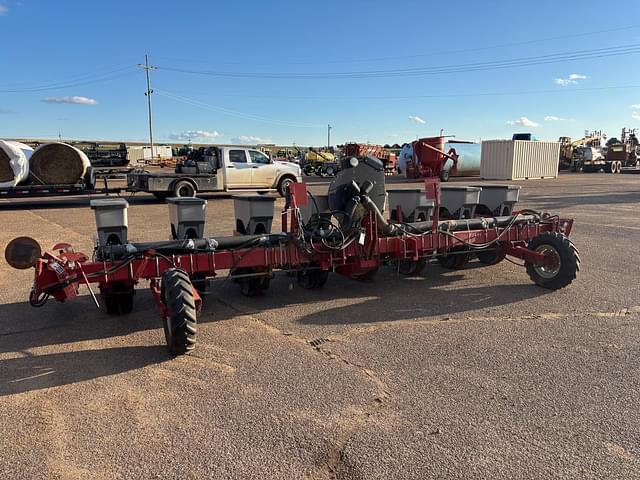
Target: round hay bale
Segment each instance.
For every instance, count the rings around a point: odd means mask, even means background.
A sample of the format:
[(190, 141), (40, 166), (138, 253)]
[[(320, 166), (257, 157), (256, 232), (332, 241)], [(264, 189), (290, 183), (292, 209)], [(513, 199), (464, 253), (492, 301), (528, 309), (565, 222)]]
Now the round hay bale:
[(58, 142), (43, 144), (35, 150), (32, 155), (30, 161), (30, 177), (32, 182), (38, 184), (76, 184), (83, 178), (90, 163), (86, 155), (78, 149), (70, 145)]
[(28, 161), (33, 151), (30, 147), (24, 144), (17, 142), (0, 140), (0, 187), (15, 187), (18, 183), (27, 179), (29, 170)]

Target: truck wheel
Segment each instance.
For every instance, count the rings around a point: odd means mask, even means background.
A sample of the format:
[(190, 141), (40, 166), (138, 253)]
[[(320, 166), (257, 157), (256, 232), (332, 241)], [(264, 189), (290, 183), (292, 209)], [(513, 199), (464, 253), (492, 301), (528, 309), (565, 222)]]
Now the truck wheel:
[(173, 192), (175, 197), (195, 197), (196, 193), (195, 187), (188, 181), (183, 180), (177, 182), (174, 187)]
[(163, 277), (163, 294), (167, 310), (163, 320), (164, 331), (167, 345), (173, 355), (182, 355), (194, 349), (196, 341), (197, 325), (197, 319), (196, 308), (192, 285), (188, 275), (182, 270), (173, 268), (166, 271)]
[(286, 196), (289, 189), (290, 185), (296, 182), (294, 178), (292, 177), (286, 176), (281, 179), (280, 180), (277, 187), (278, 192), (282, 198)]
[(622, 171), (622, 163), (621, 161), (617, 161), (616, 164), (616, 173), (620, 174)]
[(133, 308), (134, 291), (133, 287), (120, 282), (112, 283), (111, 289), (103, 292), (102, 295), (106, 308), (108, 314), (113, 315), (121, 315), (130, 313)]
[(529, 243), (527, 248), (543, 254), (555, 257), (557, 264), (555, 267), (550, 267), (525, 263), (526, 270), (529, 276), (537, 285), (547, 289), (556, 290), (564, 287), (568, 285), (575, 279), (580, 268), (580, 259), (578, 251), (572, 242), (566, 237), (557, 232), (547, 232), (533, 238)]

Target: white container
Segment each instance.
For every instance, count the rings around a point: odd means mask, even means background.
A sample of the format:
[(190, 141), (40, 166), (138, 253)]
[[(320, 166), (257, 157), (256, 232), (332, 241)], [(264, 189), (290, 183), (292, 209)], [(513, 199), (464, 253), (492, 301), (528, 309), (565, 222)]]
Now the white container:
[(446, 208), (450, 215), (460, 218), (470, 218), (474, 216), (476, 206), (478, 205), (481, 191), (481, 188), (469, 186), (454, 186), (450, 185), (442, 186), (440, 188), (441, 197), (440, 206)]
[(204, 238), (205, 213), (207, 201), (196, 197), (177, 197), (177, 198), (167, 198), (171, 228), (171, 235), (173, 239), (185, 239)]
[(518, 200), (521, 187), (517, 185), (483, 184), (473, 185), (482, 189), (480, 193), (479, 204), (487, 209), (491, 213), (499, 216), (506, 215), (511, 215), (513, 207)]
[(106, 198), (104, 199), (94, 199), (90, 201), (90, 207), (94, 210), (99, 244), (103, 246), (110, 245), (127, 243), (128, 219), (127, 213), (128, 203), (124, 198)]
[(172, 147), (163, 145), (154, 145), (153, 150), (153, 157), (149, 146), (131, 146), (127, 147), (127, 159), (131, 162), (139, 162), (162, 159), (172, 159)]
[(482, 179), (507, 180), (537, 179), (544, 178), (556, 178), (558, 174), (560, 146), (560, 142), (553, 142), (513, 140), (490, 140), (482, 142), (481, 165), (480, 172)]
[(388, 199), (388, 207), (391, 220), (398, 220), (397, 215), (397, 207), (400, 206), (402, 213), (403, 221), (414, 221), (421, 220), (425, 221), (430, 219), (434, 205), (434, 201), (427, 199), (424, 191), (420, 189), (387, 189)]
[(236, 222), (236, 231), (242, 234), (252, 235), (257, 234), (270, 233), (273, 219), (275, 199), (276, 198), (258, 195), (242, 195), (233, 197)]

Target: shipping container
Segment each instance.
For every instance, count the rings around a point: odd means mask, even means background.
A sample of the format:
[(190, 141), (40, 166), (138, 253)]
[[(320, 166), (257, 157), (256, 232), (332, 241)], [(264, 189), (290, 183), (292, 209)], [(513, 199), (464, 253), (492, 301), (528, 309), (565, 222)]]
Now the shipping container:
[(482, 142), (480, 171), (482, 179), (503, 180), (516, 180), (542, 178), (556, 178), (558, 174), (560, 146), (559, 142), (507, 140), (490, 140)]
[(151, 154), (151, 147), (147, 146), (127, 146), (127, 157), (130, 162), (141, 162), (147, 160), (172, 159), (172, 147), (163, 145), (153, 146), (153, 159)]

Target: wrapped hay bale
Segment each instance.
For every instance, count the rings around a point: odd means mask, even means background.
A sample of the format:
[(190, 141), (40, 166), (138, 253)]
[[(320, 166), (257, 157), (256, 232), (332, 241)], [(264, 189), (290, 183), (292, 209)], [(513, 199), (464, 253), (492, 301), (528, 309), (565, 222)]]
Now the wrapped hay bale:
[(83, 152), (75, 147), (64, 143), (56, 142), (42, 145), (35, 150), (32, 155), (30, 161), (30, 177), (32, 182), (38, 184), (76, 184), (83, 178), (90, 164), (89, 160)]
[(29, 172), (29, 159), (33, 151), (32, 148), (24, 144), (17, 142), (0, 140), (0, 188), (15, 187), (19, 183), (27, 180)]

